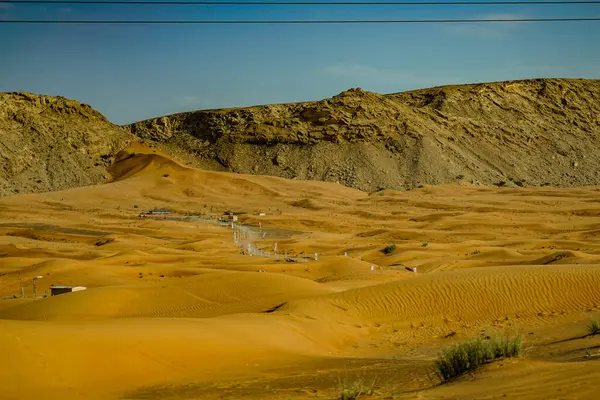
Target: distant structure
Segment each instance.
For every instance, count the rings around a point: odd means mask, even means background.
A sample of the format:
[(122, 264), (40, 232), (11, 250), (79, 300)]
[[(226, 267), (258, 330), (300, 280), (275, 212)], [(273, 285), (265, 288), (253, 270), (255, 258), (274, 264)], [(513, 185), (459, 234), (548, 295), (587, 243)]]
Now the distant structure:
[(155, 208), (147, 212), (143, 212), (138, 215), (138, 218), (145, 218), (148, 216), (161, 216), (165, 217), (172, 214), (170, 210), (162, 208)]
[(51, 294), (51, 296), (55, 296), (63, 294), (68, 293), (86, 290), (88, 288), (81, 286), (54, 286), (50, 288)]
[(151, 210), (146, 214), (153, 215), (170, 215), (171, 213), (172, 212), (167, 209), (161, 208), (155, 208)]
[(238, 216), (233, 213), (232, 211), (228, 210), (226, 211), (225, 211), (222, 218), (221, 219), (225, 221), (232, 222), (237, 222), (238, 220)]

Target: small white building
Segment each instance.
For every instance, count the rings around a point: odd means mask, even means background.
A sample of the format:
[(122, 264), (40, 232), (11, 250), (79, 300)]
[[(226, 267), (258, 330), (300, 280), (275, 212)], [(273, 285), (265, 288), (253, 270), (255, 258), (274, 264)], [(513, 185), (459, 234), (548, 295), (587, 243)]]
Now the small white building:
[(52, 286), (51, 288), (50, 286), (51, 296), (54, 296), (67, 293), (81, 291), (85, 290), (88, 288), (81, 286)]

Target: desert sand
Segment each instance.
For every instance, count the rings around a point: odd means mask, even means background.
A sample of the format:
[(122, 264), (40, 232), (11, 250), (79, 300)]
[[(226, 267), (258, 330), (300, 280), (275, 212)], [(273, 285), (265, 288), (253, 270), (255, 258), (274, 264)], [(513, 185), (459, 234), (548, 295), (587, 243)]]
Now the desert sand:
[[(362, 398), (385, 399), (597, 398), (600, 388), (600, 335), (586, 337), (586, 326), (600, 311), (600, 188), (494, 188), (464, 184), (428, 186), (405, 192), (386, 190), (369, 193), (332, 183), (194, 170), (155, 150), (136, 143), (118, 156), (112, 171), (114, 182), (50, 193), (14, 195), (0, 199), (0, 399), (336, 399), (344, 383), (356, 381), (375, 382), (373, 395)], [(432, 371), (437, 352), (450, 345), (475, 336), (522, 333), (527, 349), (523, 357), (494, 362), (449, 384), (441, 384)], [(255, 247), (272, 253), (275, 245), (289, 259), (245, 255), (234, 243), (232, 229), (200, 218), (218, 217), (228, 210), (239, 212), (240, 223), (269, 233), (252, 241)], [(51, 285), (86, 286), (85, 291), (32, 299), (32, 280), (36, 275), (38, 295), (49, 294)], [(155, 217), (139, 218), (139, 212), (159, 206), (178, 214), (194, 213), (197, 217), (184, 220)], [(389, 244), (397, 245), (390, 255), (380, 251)]]

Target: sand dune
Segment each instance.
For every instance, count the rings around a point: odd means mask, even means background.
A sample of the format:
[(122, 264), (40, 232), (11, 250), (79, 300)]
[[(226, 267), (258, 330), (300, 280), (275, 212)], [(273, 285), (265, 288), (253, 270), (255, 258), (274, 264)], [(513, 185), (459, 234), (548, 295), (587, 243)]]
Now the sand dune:
[[(484, 398), (503, 394), (515, 398), (547, 398), (567, 384), (572, 398), (593, 398), (584, 383), (596, 379), (597, 358), (583, 359), (585, 352), (599, 348), (598, 338), (582, 338), (589, 319), (600, 317), (600, 216), (596, 208), (598, 188), (558, 189), (490, 188), (465, 185), (428, 186), (407, 192), (383, 191), (368, 194), (336, 184), (193, 170), (155, 150), (136, 143), (113, 165), (113, 183), (42, 194), (11, 196), (0, 199), (0, 294), (0, 342), (4, 365), (0, 370), (0, 398), (171, 399), (183, 398), (328, 399), (339, 397), (338, 379), (360, 372), (396, 378), (381, 381), (377, 398), (428, 396), (432, 398)], [(455, 341), (507, 330), (524, 332), (535, 349), (521, 361), (487, 366), (477, 380), (462, 380), (438, 387), (429, 377), (437, 351)], [(232, 229), (199, 218), (218, 217), (227, 209), (237, 212), (241, 222), (254, 228), (254, 245), (272, 253), (276, 242), (288, 260), (244, 255), (234, 243)], [(32, 278), (39, 275), (37, 294), (49, 293), (51, 285), (84, 285), (86, 291), (32, 300)], [(197, 219), (137, 218), (141, 211), (163, 206), (179, 214), (192, 213)], [(18, 300), (22, 288), (28, 298)], [(396, 249), (382, 251), (392, 243)]]
[(326, 352), (322, 345), (315, 343), (289, 327), (286, 321), (270, 318), (267, 325), (265, 318), (240, 316), (220, 319), (128, 319), (104, 322), (29, 322), (0, 320), (0, 338), (4, 363), (13, 367), (0, 369), (0, 379), (4, 382), (14, 382), (16, 385), (3, 385), (1, 392), (3, 399), (15, 399), (27, 392), (28, 398), (40, 396), (78, 398), (122, 398), (123, 391), (140, 386), (199, 379), (229, 378), (237, 373), (255, 369), (264, 363), (271, 366)]
[(292, 301), (282, 307), (279, 312), (300, 313), (323, 319), (332, 319), (340, 315), (349, 316), (372, 324), (427, 325), (431, 327), (450, 326), (457, 322), (473, 326), (488, 325), (507, 318), (520, 320), (544, 318), (553, 315), (590, 309), (600, 310), (600, 266), (567, 266), (521, 267), (514, 266), (471, 269), (423, 275), (416, 278), (391, 282), (343, 292), (320, 298)]
[(0, 319), (50, 320), (57, 319), (131, 318), (149, 317), (158, 318), (203, 318), (236, 313), (260, 313), (286, 302), (303, 297), (312, 297), (330, 293), (328, 289), (310, 280), (275, 274), (250, 272), (212, 271), (206, 270), (197, 275), (183, 279), (129, 286), (115, 286), (98, 288), (62, 296), (51, 297), (47, 301), (30, 303), (19, 307), (12, 308), (6, 313), (0, 313)]

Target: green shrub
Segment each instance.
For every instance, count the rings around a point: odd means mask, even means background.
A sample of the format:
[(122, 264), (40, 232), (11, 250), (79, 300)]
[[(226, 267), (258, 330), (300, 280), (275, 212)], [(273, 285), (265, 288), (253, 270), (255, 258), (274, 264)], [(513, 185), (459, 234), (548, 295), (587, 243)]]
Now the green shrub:
[(598, 320), (592, 320), (588, 326), (588, 331), (589, 335), (593, 336), (595, 335), (600, 334), (600, 322), (599, 324)]
[(340, 389), (341, 393), (338, 400), (354, 400), (358, 399), (361, 395), (367, 395), (369, 396), (373, 394), (375, 385), (376, 385), (376, 380), (374, 380), (368, 384), (367, 384), (365, 379), (358, 378), (351, 382), (345, 381), (340, 381)]
[(389, 244), (381, 250), (381, 252), (388, 255), (394, 253), (396, 250), (396, 245), (394, 244)]
[(523, 347), (522, 336), (516, 336), (512, 338), (505, 336), (506, 337), (493, 339), (489, 342), (494, 352), (495, 358), (503, 358), (518, 357), (522, 352)]
[(520, 355), (522, 351), (522, 339), (520, 335), (512, 338), (507, 337), (501, 338), (494, 338), (487, 340), (479, 338), (458, 344), (442, 351), (435, 363), (436, 372), (442, 381), (448, 381), (452, 379), (474, 370), (480, 366), (500, 358), (507, 357), (516, 357)]
[(342, 389), (342, 392), (339, 398), (339, 400), (354, 400), (358, 399), (359, 396), (363, 394), (360, 387), (354, 386), (353, 386)]

